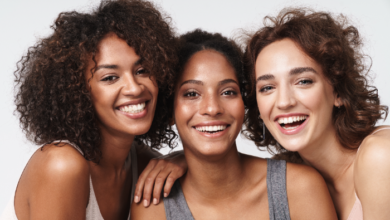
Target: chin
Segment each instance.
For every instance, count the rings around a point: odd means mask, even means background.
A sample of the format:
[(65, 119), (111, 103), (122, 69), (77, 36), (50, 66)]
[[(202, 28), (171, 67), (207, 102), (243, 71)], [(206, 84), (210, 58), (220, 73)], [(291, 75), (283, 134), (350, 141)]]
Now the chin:
[(305, 142), (301, 140), (297, 140), (291, 141), (292, 140), (288, 141), (282, 141), (280, 142), (278, 141), (280, 145), (284, 147), (286, 150), (294, 152), (298, 152), (304, 149), (306, 145), (302, 143), (304, 143)]

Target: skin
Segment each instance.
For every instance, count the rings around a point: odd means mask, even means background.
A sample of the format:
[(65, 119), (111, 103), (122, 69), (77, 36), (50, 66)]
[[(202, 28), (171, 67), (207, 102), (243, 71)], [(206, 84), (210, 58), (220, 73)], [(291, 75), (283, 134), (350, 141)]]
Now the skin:
[[(267, 173), (267, 160), (238, 153), (235, 140), (241, 129), (245, 112), (237, 77), (233, 68), (223, 55), (213, 50), (203, 50), (193, 55), (187, 63), (175, 91), (174, 113), (176, 125), (183, 143), (185, 156), (188, 163), (188, 172), (180, 181), (187, 203), (195, 219), (269, 219), (266, 177)], [(306, 166), (288, 163), (287, 168), (287, 192), (291, 219), (336, 219), (335, 211), (328, 191), (325, 182), (315, 170)], [(163, 201), (160, 204), (146, 208), (133, 202), (131, 213), (135, 219), (166, 219)], [(228, 125), (227, 129), (212, 137), (198, 131), (193, 127), (216, 122)]]
[[(340, 106), (341, 102), (323, 73), (320, 65), (301, 50), (295, 42), (289, 39), (284, 39), (267, 45), (258, 55), (255, 66), (256, 78), (257, 101), (262, 120), (275, 139), (285, 148), (290, 151), (297, 151), (307, 165), (314, 167), (324, 178), (332, 197), (339, 219), (346, 220), (356, 200), (355, 192), (361, 201), (365, 220), (377, 219), (388, 219), (390, 211), (387, 207), (390, 202), (390, 163), (387, 159), (390, 155), (390, 130), (384, 130), (372, 135), (367, 136), (359, 147), (360, 150), (347, 150), (341, 145), (336, 136), (336, 131), (332, 121), (332, 112), (334, 108)], [(306, 124), (297, 132), (293, 134), (284, 134), (276, 121), (279, 116), (292, 113), (307, 115)]]
[[(97, 113), (102, 142), (100, 146), (102, 153), (102, 158), (98, 164), (85, 160), (77, 150), (68, 144), (58, 147), (53, 144), (46, 145), (34, 153), (27, 165), (20, 179), (15, 196), (15, 209), (18, 219), (85, 219), (90, 190), (89, 181), (90, 176), (100, 211), (104, 219), (127, 219), (130, 207), (131, 182), (132, 182), (131, 168), (126, 161), (128, 157), (132, 143), (136, 135), (145, 134), (149, 129), (153, 119), (157, 101), (158, 91), (157, 85), (153, 78), (145, 71), (140, 63), (140, 58), (135, 52), (133, 48), (129, 47), (125, 41), (110, 33), (102, 40), (98, 46), (99, 51), (96, 56), (97, 68), (93, 75), (90, 71), (86, 71), (85, 77), (89, 82), (89, 88), (93, 104)], [(129, 102), (133, 104), (146, 101), (146, 110), (142, 116), (134, 118), (121, 112), (119, 107)], [(152, 157), (156, 157), (156, 152), (152, 152), (145, 146), (138, 146), (137, 152), (139, 173), (144, 169), (147, 163)], [(90, 59), (88, 70), (92, 69), (96, 64)], [(169, 162), (168, 170), (176, 167)]]

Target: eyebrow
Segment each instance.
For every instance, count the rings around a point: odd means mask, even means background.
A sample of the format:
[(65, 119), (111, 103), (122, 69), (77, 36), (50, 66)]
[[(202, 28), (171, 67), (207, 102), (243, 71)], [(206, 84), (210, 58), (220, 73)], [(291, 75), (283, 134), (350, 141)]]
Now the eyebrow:
[[(289, 71), (289, 75), (296, 75), (301, 74), (305, 72), (312, 72), (317, 74), (318, 72), (314, 69), (310, 67), (296, 67), (298, 68), (294, 68)], [(275, 76), (271, 74), (266, 74), (261, 76), (256, 79), (256, 83), (263, 80), (268, 80), (275, 79)]]
[[(101, 69), (119, 69), (119, 66), (114, 64), (104, 64), (97, 66), (96, 70), (95, 71), (95, 72)], [(133, 64), (134, 66), (137, 65), (141, 64), (142, 60), (141, 58), (139, 59)]]
[(220, 86), (230, 83), (234, 83), (238, 85), (237, 81), (232, 79), (227, 79), (220, 81), (218, 84), (218, 86)]
[(196, 80), (186, 80), (188, 81), (183, 81), (185, 82), (181, 83), (180, 87), (181, 87), (185, 84), (191, 84), (204, 85), (202, 81)]

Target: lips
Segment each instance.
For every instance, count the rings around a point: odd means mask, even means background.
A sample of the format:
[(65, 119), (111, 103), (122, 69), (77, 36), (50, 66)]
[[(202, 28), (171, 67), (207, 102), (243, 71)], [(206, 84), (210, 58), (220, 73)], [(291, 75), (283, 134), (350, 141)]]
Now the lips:
[(147, 115), (148, 109), (148, 105), (149, 101), (143, 100), (135, 100), (137, 101), (132, 101), (124, 103), (118, 107), (116, 108), (119, 112), (132, 119), (137, 119), (142, 118)]
[(136, 104), (124, 105), (120, 106), (118, 109), (123, 112), (133, 114), (138, 113), (144, 110), (146, 105), (144, 101), (143, 103)]
[(287, 134), (295, 134), (302, 130), (303, 128), (307, 123), (309, 117), (308, 115), (300, 114), (289, 114), (291, 115), (286, 115), (278, 116), (275, 121), (277, 124), (277, 126), (282, 133)]
[(220, 122), (214, 121), (212, 122), (205, 122), (198, 124), (192, 127), (197, 131), (197, 132), (204, 136), (209, 137), (218, 137), (223, 135), (227, 131), (230, 126), (230, 125), (224, 122)]

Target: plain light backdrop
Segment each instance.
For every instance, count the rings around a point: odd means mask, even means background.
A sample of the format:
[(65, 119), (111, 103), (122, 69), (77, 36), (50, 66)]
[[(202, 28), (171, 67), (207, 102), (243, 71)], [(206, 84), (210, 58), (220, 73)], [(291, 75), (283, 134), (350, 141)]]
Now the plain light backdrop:
[[(171, 18), (178, 34), (198, 28), (213, 32), (219, 32), (228, 37), (239, 37), (239, 29), (254, 30), (261, 26), (263, 17), (267, 15), (275, 15), (283, 8), (287, 6), (308, 6), (318, 10), (323, 10), (346, 15), (359, 30), (365, 41), (364, 52), (372, 57), (372, 70), (373, 84), (378, 88), (380, 97), (383, 104), (390, 106), (390, 59), (389, 55), (390, 49), (390, 0), (329, 0), (325, 1), (303, 0), (274, 0), (270, 1), (252, 0), (242, 0), (238, 1), (228, 0), (198, 0), (194, 1), (178, 0), (154, 0)], [(1, 72), (0, 89), (0, 179), (0, 214), (13, 194), (18, 180), (28, 160), (37, 147), (33, 144), (27, 141), (19, 126), (18, 119), (13, 113), (15, 107), (13, 103), (13, 82), (14, 78), (13, 73), (16, 68), (16, 63), (38, 39), (45, 37), (52, 33), (50, 27), (60, 12), (74, 10), (87, 12), (91, 7), (99, 4), (100, 0), (14, 0), (10, 1), (0, 0), (0, 68)], [(239, 136), (237, 140), (239, 151), (264, 157), (269, 157), (268, 152), (261, 152), (249, 141)], [(388, 121), (378, 123), (390, 125), (390, 118)], [(162, 150), (163, 154), (169, 150)]]

